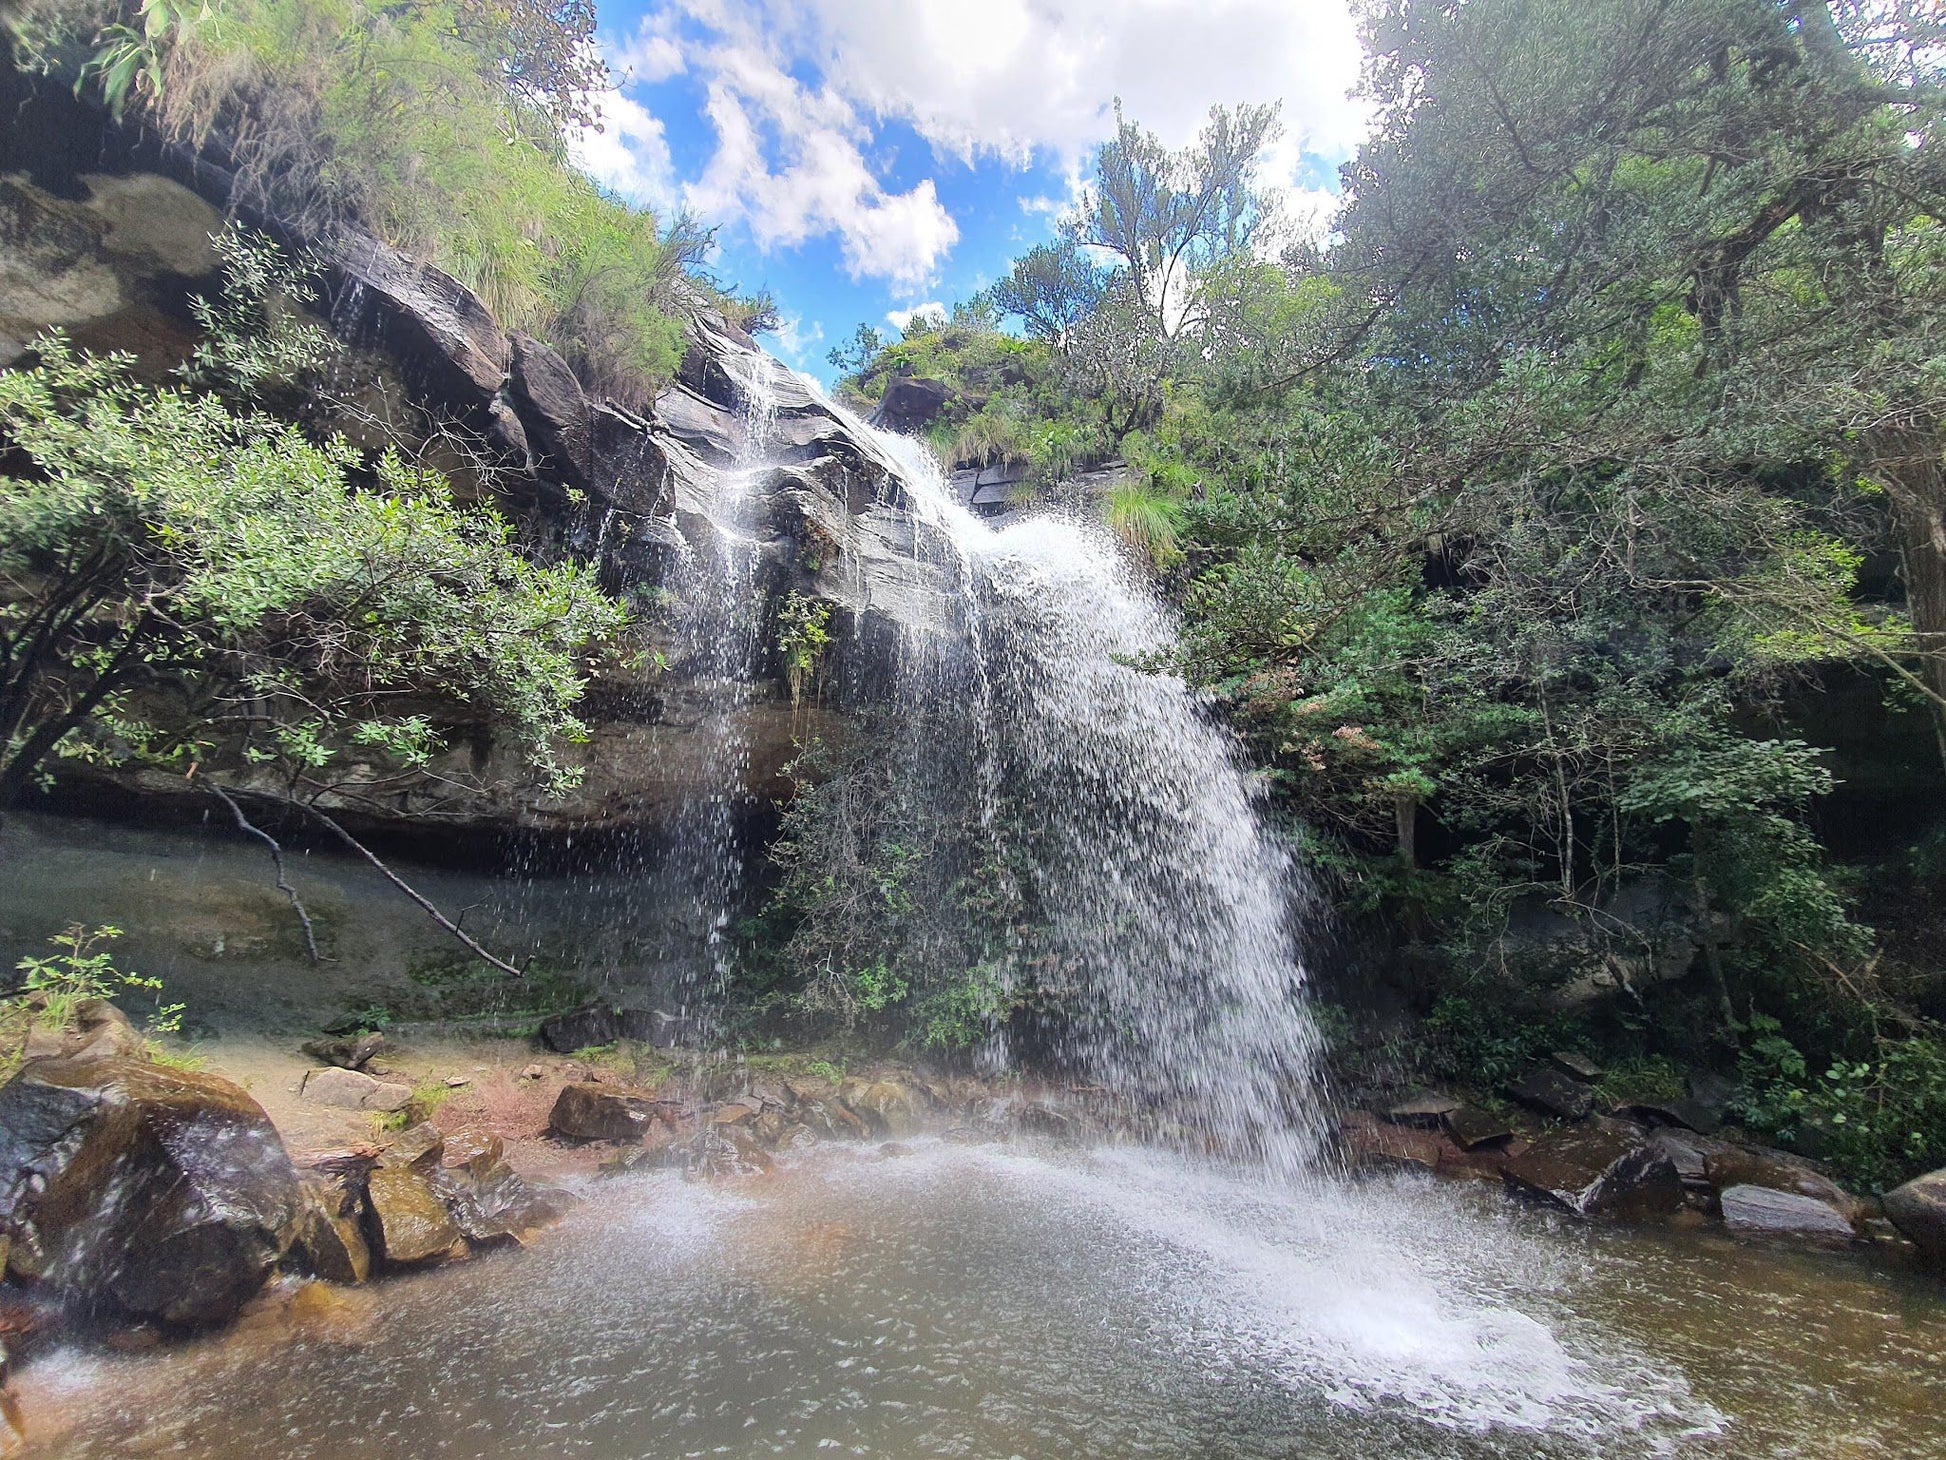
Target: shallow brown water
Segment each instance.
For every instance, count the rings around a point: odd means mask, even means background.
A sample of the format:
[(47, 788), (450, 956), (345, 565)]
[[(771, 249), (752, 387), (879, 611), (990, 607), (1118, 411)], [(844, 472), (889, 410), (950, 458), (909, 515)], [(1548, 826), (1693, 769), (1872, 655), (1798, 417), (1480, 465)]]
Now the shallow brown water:
[(1127, 1150), (1051, 1156), (923, 1143), (899, 1160), (836, 1151), (744, 1186), (690, 1185), (665, 1176), (597, 1187), (592, 1203), (535, 1248), (384, 1285), (358, 1297), (370, 1308), (294, 1334), (279, 1326), (136, 1359), (59, 1354), (25, 1376), (30, 1420), (42, 1424), (41, 1456), (336, 1457), (632, 1457), (806, 1455), (1040, 1457), (1946, 1456), (1946, 1288), (1851, 1255), (1787, 1252), (1693, 1233), (1647, 1234), (1560, 1225), (1505, 1207), (1493, 1193), (1388, 1181), (1283, 1193), (1161, 1156)]

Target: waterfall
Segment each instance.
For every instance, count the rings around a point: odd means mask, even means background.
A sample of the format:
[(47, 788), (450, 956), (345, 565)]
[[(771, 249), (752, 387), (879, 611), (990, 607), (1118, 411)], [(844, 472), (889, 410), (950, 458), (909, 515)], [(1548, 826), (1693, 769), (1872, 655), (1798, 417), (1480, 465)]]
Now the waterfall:
[[(994, 528), (959, 504), (933, 456), (918, 442), (874, 430), (789, 377), (767, 354), (728, 347), (717, 355), (736, 390), (744, 445), (737, 463), (716, 474), (709, 543), (698, 546), (682, 589), (685, 669), (701, 691), (708, 794), (689, 807), (676, 846), (715, 976), (729, 973), (729, 926), (744, 890), (737, 804), (750, 769), (744, 721), (760, 688), (764, 588), (763, 486), (780, 396), (834, 417), (900, 478), (894, 497), (912, 520), (912, 553), (950, 583), (948, 625), (907, 625), (888, 671), (882, 651), (854, 643), (858, 660), (870, 659), (868, 699), (903, 739), (896, 765), (874, 767), (935, 816), (960, 884), (991, 878), (994, 904), (1027, 909), (996, 947), (972, 950), (951, 924), (969, 914), (945, 899), (911, 949), (913, 965), (974, 972), (998, 985), (999, 1004), (1034, 1001), (1033, 1049), (1009, 1049), (1006, 1037), (1024, 1021), (997, 1020), (982, 1058), (991, 1065), (1047, 1058), (1120, 1101), (1141, 1130), (1288, 1174), (1307, 1166), (1317, 1144), (1314, 1034), (1301, 1000), (1303, 976), (1292, 913), (1301, 878), (1267, 827), (1233, 739), (1180, 677), (1156, 667), (1176, 640), (1174, 619), (1100, 524), (1045, 514)], [(1032, 946), (1005, 943), (1024, 924)]]
[(728, 977), (732, 958), (730, 930), (742, 896), (746, 849), (742, 844), (742, 802), (748, 795), (750, 748), (745, 720), (761, 690), (763, 594), (758, 485), (769, 468), (769, 440), (777, 414), (776, 362), (757, 351), (722, 356), (736, 390), (741, 442), (734, 465), (714, 474), (709, 528), (700, 547), (692, 543), (678, 586), (677, 656), (686, 678), (701, 693), (696, 726), (701, 747), (700, 782), (711, 789), (679, 813), (669, 867), (702, 945), (703, 961), (683, 971), (684, 1015), (710, 1021), (713, 988)]
[(974, 517), (954, 496), (936, 460), (920, 443), (861, 427), (899, 464), (915, 518), (959, 572), (967, 673), (942, 677), (919, 660), (900, 681), (921, 734), (937, 735), (941, 712), (974, 763), (954, 785), (978, 800), (977, 821), (1031, 882), (1066, 995), (1065, 1058), (1133, 1106), (1151, 1129), (1289, 1174), (1308, 1165), (1317, 1145), (1316, 1037), (1301, 1001), (1302, 970), (1292, 909), (1300, 887), (1297, 870), (1267, 830), (1234, 742), (1180, 677), (1152, 666), (1175, 643), (1175, 621), (1102, 526), (1064, 516), (1033, 516), (997, 529)]

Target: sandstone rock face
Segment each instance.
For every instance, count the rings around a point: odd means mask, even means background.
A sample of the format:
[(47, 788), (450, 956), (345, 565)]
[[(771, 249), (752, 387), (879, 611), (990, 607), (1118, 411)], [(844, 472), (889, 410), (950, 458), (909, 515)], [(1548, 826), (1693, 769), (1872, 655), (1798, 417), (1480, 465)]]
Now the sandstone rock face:
[(0, 1091), (0, 1223), (12, 1240), (8, 1270), (70, 1297), (176, 1326), (223, 1323), (256, 1293), (287, 1247), (299, 1208), (298, 1178), (268, 1117), (244, 1091), (227, 1081), (129, 1059), (36, 1061)]
[(1676, 1169), (1667, 1154), (1651, 1143), (1611, 1131), (1596, 1128), (1555, 1132), (1535, 1142), (1529, 1149), (1507, 1160), (1501, 1170), (1507, 1189), (1517, 1196), (1584, 1216), (1640, 1217), (1673, 1212), (1682, 1204), (1682, 1186)]
[(1925, 1255), (1935, 1261), (1946, 1261), (1946, 1169), (1919, 1177), (1886, 1193), (1883, 1202), (1886, 1214), (1901, 1233)]

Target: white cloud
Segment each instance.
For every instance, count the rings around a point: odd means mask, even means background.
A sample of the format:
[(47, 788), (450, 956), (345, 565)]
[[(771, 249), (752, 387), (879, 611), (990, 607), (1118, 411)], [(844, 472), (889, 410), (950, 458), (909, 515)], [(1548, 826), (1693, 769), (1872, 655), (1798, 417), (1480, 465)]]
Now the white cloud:
[(948, 318), (948, 312), (945, 305), (938, 301), (930, 301), (910, 307), (888, 311), (885, 317), (888, 323), (903, 333), (915, 318), (923, 316), (932, 319), (935, 323), (944, 324)]
[(774, 352), (797, 368), (802, 369), (806, 363), (806, 357), (824, 341), (823, 326), (814, 321), (807, 327), (800, 315), (784, 315), (769, 340)]
[(600, 130), (582, 129), (572, 141), (579, 165), (600, 183), (631, 200), (665, 212), (677, 196), (672, 159), (662, 123), (635, 100), (617, 91), (604, 94), (598, 107)]
[(1347, 0), (1066, 0), (1058, 6), (1035, 0), (763, 0), (772, 22), (833, 85), (875, 114), (907, 120), (939, 150), (968, 158), (987, 152), (1022, 161), (1043, 150), (1072, 162), (1112, 130), (1112, 99), (1121, 97), (1126, 113), (1175, 146), (1189, 140), (1214, 102), (1283, 100), (1285, 123), (1309, 151), (1335, 153), (1356, 145), (1366, 121), (1365, 107), (1347, 96), (1358, 79), (1361, 53)]
[[(1282, 100), (1288, 137), (1264, 168), (1265, 181), (1304, 192), (1304, 158), (1349, 151), (1364, 131), (1366, 110), (1347, 96), (1358, 76), (1359, 47), (1346, 0), (911, 0), (666, 0), (610, 51), (616, 66), (642, 85), (686, 73), (704, 94), (715, 147), (696, 175), (675, 186), (660, 125), (637, 104), (621, 126), (583, 146), (588, 168), (612, 186), (666, 206), (675, 199), (709, 221), (743, 227), (762, 250), (833, 236), (852, 277), (881, 279), (909, 297), (933, 284), (960, 235), (930, 176), (899, 191), (871, 160), (878, 126), (889, 119), (909, 123), (941, 158), (1056, 163), (1073, 187), (1088, 152), (1113, 129), (1113, 101), (1173, 147), (1191, 138), (1213, 102)], [(1027, 212), (1053, 214), (1067, 206), (1059, 196), (1021, 199)]]
[(654, 29), (652, 22), (645, 21), (643, 27), (623, 44), (612, 58), (611, 63), (622, 74), (626, 81), (652, 84), (666, 80), (686, 70), (682, 50), (673, 36)]

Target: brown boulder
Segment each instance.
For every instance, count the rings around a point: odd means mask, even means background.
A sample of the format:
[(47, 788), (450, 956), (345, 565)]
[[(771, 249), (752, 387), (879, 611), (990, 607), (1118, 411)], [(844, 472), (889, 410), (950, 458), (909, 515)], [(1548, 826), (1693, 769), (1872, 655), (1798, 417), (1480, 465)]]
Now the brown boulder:
[(1760, 1188), (1814, 1199), (1845, 1214), (1854, 1223), (1862, 1214), (1862, 1203), (1830, 1178), (1805, 1161), (1774, 1150), (1752, 1148), (1719, 1141), (1708, 1146), (1704, 1155), (1704, 1172), (1720, 1206), (1721, 1195), (1736, 1186)]
[(301, 1046), (301, 1051), (324, 1064), (354, 1071), (362, 1071), (367, 1063), (387, 1047), (385, 1036), (377, 1032), (368, 1032), (355, 1036), (331, 1037), (310, 1041)]
[(555, 1133), (570, 1139), (639, 1142), (655, 1120), (657, 1108), (655, 1101), (617, 1088), (590, 1083), (576, 1083), (563, 1086), (550, 1115), (549, 1126)]
[(1589, 1086), (1549, 1064), (1532, 1068), (1521, 1081), (1508, 1087), (1506, 1093), (1519, 1104), (1553, 1118), (1569, 1121), (1583, 1121), (1592, 1111), (1593, 1097)]
[(464, 1250), (464, 1237), (429, 1174), (408, 1164), (375, 1169), (368, 1180), (367, 1201), (379, 1256), (387, 1265), (411, 1265), (461, 1254)]
[(1886, 1214), (1897, 1228), (1921, 1253), (1935, 1261), (1946, 1261), (1946, 1168), (1919, 1177), (1887, 1192), (1882, 1200)]
[(531, 1185), (516, 1174), (505, 1158), (502, 1141), (491, 1133), (468, 1128), (446, 1138), (435, 1185), (460, 1231), (472, 1242), (485, 1243), (520, 1239), (523, 1235), (557, 1219), (573, 1205), (575, 1199), (565, 1191)]
[(1720, 1192), (1719, 1208), (1726, 1226), (1732, 1230), (1760, 1234), (1797, 1236), (1850, 1242), (1857, 1235), (1846, 1212), (1818, 1197), (1760, 1186), (1734, 1185)]
[(312, 1176), (303, 1181), (303, 1205), (295, 1229), (294, 1249), (308, 1272), (332, 1282), (358, 1284), (370, 1278), (372, 1256), (359, 1221), (361, 1202), (358, 1190), (346, 1179)]
[(1555, 1206), (1582, 1216), (1603, 1215), (1638, 1217), (1674, 1212), (1682, 1205), (1682, 1187), (1676, 1168), (1666, 1153), (1648, 1142), (1618, 1132), (1599, 1128), (1554, 1132), (1502, 1164), (1502, 1177), (1509, 1191), (1522, 1198)]
[(368, 1073), (333, 1065), (307, 1072), (300, 1087), (301, 1097), (310, 1101), (339, 1108), (393, 1114), (411, 1104), (412, 1087), (396, 1082), (383, 1082)]
[(219, 1078), (128, 1059), (36, 1061), (0, 1090), (0, 1226), (12, 1239), (9, 1270), (71, 1297), (111, 1303), (128, 1313), (186, 1327), (224, 1322), (255, 1294), (286, 1249), (300, 1205), (297, 1176), (276, 1132), (261, 1108), (240, 1087)]

